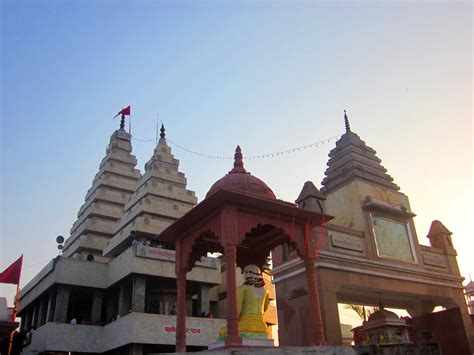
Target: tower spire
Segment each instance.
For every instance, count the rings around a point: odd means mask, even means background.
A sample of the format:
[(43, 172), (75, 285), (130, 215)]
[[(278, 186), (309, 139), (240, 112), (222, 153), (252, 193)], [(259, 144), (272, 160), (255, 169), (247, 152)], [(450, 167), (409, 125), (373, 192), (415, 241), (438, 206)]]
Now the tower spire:
[(160, 138), (163, 139), (165, 138), (165, 128), (163, 122), (160, 129)]
[(238, 145), (235, 150), (234, 159), (234, 168), (229, 172), (232, 173), (246, 173), (243, 162), (243, 157), (240, 146)]
[(346, 110), (344, 110), (344, 117), (345, 125), (346, 133), (351, 131), (349, 122)]
[(243, 166), (243, 155), (242, 155), (240, 146), (238, 145), (236, 148), (234, 156), (234, 167), (237, 168), (242, 168)]

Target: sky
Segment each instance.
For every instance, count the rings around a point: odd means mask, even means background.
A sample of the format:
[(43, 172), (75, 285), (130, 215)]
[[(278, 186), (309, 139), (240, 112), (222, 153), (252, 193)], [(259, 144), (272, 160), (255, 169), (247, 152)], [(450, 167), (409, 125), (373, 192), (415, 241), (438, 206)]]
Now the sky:
[[(230, 157), (239, 143), (245, 156), (267, 154), (325, 140), (325, 144), (291, 154), (245, 161), (246, 169), (266, 182), (279, 198), (293, 202), (308, 179), (320, 187), (330, 150), (336, 142), (326, 140), (344, 133), (343, 109), (347, 109), (352, 129), (374, 149), (391, 176), (410, 200), (420, 244), (428, 244), (426, 237), (432, 220), (440, 219), (452, 233), (462, 276), (474, 276), (473, 247), (472, 4), (468, 2), (261, 1), (1, 1), (1, 157), (0, 266), (2, 270), (23, 253), (24, 267), (21, 282), (23, 286), (57, 253), (55, 236), (67, 236), (104, 155), (110, 136), (120, 122), (111, 118), (122, 108), (131, 104), (133, 147), (141, 171), (153, 152), (157, 120), (164, 122), (169, 141), (196, 152)], [(229, 160), (205, 159), (170, 144), (191, 189), (202, 200), (210, 186), (232, 168)], [(15, 287), (1, 286), (0, 294), (11, 298)]]

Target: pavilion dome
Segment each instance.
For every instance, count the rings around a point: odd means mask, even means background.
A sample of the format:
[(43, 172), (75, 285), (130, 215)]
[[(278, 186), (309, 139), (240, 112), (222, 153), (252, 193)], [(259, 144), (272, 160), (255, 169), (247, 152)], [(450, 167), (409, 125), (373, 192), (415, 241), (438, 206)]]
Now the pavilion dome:
[(214, 193), (221, 189), (231, 189), (236, 190), (272, 200), (277, 200), (272, 190), (268, 187), (266, 183), (246, 171), (243, 165), (243, 157), (240, 146), (237, 146), (234, 156), (234, 167), (229, 173), (219, 180), (215, 182), (207, 193), (206, 198), (210, 197)]
[(474, 281), (471, 280), (465, 287), (466, 292), (474, 292)]
[(396, 313), (392, 312), (387, 310), (382, 307), (377, 311), (370, 315), (368, 319), (368, 322), (372, 322), (377, 321), (392, 319), (399, 319), (399, 318)]

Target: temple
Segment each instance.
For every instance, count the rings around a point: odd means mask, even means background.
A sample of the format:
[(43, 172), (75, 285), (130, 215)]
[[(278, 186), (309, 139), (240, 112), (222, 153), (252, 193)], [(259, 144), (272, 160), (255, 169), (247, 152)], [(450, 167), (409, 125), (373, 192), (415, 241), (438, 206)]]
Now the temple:
[[(211, 346), (228, 348), (246, 346), (306, 346), (343, 344), (338, 304), (345, 303), (403, 309), (410, 313), (410, 332), (431, 332), (440, 344), (443, 354), (448, 346), (460, 353), (474, 351), (474, 336), (465, 298), (472, 302), (472, 293), (464, 292), (451, 233), (440, 221), (434, 220), (427, 235), (431, 246), (419, 244), (409, 200), (383, 166), (376, 153), (352, 130), (346, 113), (344, 117), (346, 131), (329, 154), (328, 166), (319, 190), (312, 181), (306, 182), (295, 202), (278, 200), (269, 185), (246, 170), (241, 149), (236, 147), (233, 169), (211, 186), (206, 196), (199, 204), (167, 142), (165, 128), (161, 127), (160, 139), (142, 174), (136, 167), (137, 161), (132, 153), (131, 136), (123, 127), (113, 132), (104, 157), (64, 246), (62, 255), (55, 258), (22, 289), (19, 308), (20, 328), (26, 335), (24, 353), (68, 353), (135, 354), (203, 350)], [(244, 281), (240, 272), (250, 265), (262, 270), (269, 301), (263, 319), (268, 329), (266, 341), (259, 343), (248, 339), (239, 331), (238, 288)], [(391, 327), (389, 332), (398, 332), (406, 326), (391, 312), (384, 310), (372, 318), (367, 331), (377, 335), (382, 327)], [(456, 330), (455, 342), (445, 332), (446, 327)], [(444, 311), (433, 313), (434, 307), (442, 307)]]
[[(167, 143), (165, 128), (161, 127), (160, 139), (142, 175), (136, 167), (137, 161), (132, 153), (131, 136), (122, 126), (113, 133), (99, 168), (64, 246), (61, 256), (54, 259), (30, 282), (22, 289), (18, 316), (22, 318), (20, 329), (26, 333), (24, 353), (66, 353), (70, 352), (128, 354), (171, 352), (175, 350), (177, 293), (175, 267), (176, 252), (174, 243), (166, 243), (156, 239), (161, 232), (191, 210), (197, 202), (195, 193), (188, 189), (185, 175), (179, 171), (179, 161), (175, 159)], [(225, 271), (219, 258), (205, 256), (198, 261), (196, 266), (187, 276), (187, 286), (185, 292), (185, 305), (187, 309), (188, 339), (188, 350), (202, 350), (217, 339), (219, 331), (225, 325), (226, 303), (226, 290), (223, 286)], [(264, 320), (276, 339), (276, 307), (271, 304)], [(266, 287), (274, 304), (275, 294), (270, 277), (266, 276)], [(238, 275), (239, 282), (243, 282), (242, 277)]]
[[(300, 195), (296, 201), (301, 208), (326, 213), (335, 217), (327, 225), (316, 265), (326, 338), (329, 344), (342, 344), (339, 318), (338, 303), (377, 306), (381, 301), (387, 307), (404, 309), (415, 319), (419, 319), (420, 329), (433, 331), (441, 342), (444, 335), (438, 329), (446, 329), (449, 322), (462, 333), (461, 338), (466, 346), (474, 349), (474, 335), (463, 292), (463, 286), (450, 231), (438, 220), (433, 221), (427, 236), (430, 246), (419, 244), (409, 200), (400, 190), (381, 163), (374, 149), (370, 148), (350, 127), (348, 118), (345, 113), (346, 131), (336, 143), (336, 147), (330, 151), (325, 175), (320, 191), (310, 181), (305, 184)], [(299, 329), (305, 329), (307, 324), (308, 291), (305, 286), (303, 262), (292, 248), (280, 247), (273, 252), (274, 267), (272, 271), (276, 288), (277, 304), (284, 304), (285, 308), (278, 307), (279, 339), (281, 345), (299, 345), (307, 343), (307, 335)], [(431, 313), (437, 305), (456, 313), (446, 321), (441, 312)]]

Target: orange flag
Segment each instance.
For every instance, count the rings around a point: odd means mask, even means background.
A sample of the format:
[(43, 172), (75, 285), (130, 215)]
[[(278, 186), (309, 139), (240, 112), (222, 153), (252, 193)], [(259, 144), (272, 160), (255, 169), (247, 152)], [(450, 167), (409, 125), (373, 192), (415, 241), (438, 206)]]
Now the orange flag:
[(19, 284), (20, 280), (22, 265), (23, 255), (21, 255), (19, 259), (18, 259), (9, 266), (1, 273), (0, 274), (0, 283), (15, 284)]

